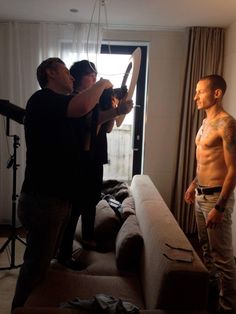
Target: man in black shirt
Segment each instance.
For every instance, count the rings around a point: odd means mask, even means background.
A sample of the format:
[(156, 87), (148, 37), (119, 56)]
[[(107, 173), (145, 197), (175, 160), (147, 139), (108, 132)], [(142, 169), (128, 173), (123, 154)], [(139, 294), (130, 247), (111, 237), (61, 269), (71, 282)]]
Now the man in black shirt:
[[(89, 89), (75, 96), (71, 95), (73, 88), (73, 78), (63, 62), (58, 58), (49, 58), (41, 63), (37, 70), (37, 79), (42, 89), (33, 94), (26, 105), (25, 134), (27, 148), (25, 177), (18, 205), (18, 217), (27, 231), (27, 245), (24, 256), (24, 261), (17, 281), (15, 294), (12, 305), (12, 310), (17, 307), (23, 306), (32, 290), (44, 276), (50, 264), (51, 259), (55, 256), (64, 229), (70, 216), (70, 204), (73, 187), (73, 177), (77, 171), (77, 164), (80, 160), (75, 146), (73, 134), (69, 122), (70, 118), (81, 118), (94, 108), (104, 90), (113, 87), (109, 80), (101, 79)], [(132, 103), (127, 103), (121, 108), (125, 111), (131, 111)], [(116, 115), (115, 109), (112, 115)]]

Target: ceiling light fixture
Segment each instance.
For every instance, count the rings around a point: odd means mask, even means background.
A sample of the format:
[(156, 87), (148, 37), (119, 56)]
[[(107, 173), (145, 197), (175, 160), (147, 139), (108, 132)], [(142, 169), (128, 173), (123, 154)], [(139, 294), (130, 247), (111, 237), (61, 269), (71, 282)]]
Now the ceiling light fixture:
[[(95, 64), (97, 65), (97, 56), (99, 53), (99, 30), (102, 24), (104, 24), (102, 21), (101, 14), (103, 10), (105, 18), (105, 23), (106, 27), (108, 27), (107, 8), (106, 9), (107, 0), (95, 0), (89, 25), (89, 27), (87, 39), (87, 56), (88, 54), (89, 39), (90, 37), (91, 26), (94, 22), (95, 15), (97, 7), (98, 7), (97, 18), (96, 25), (97, 23), (97, 29), (96, 48), (96, 60)], [(89, 60), (89, 55), (88, 58)]]
[(71, 7), (70, 12), (74, 13), (78, 13), (78, 9), (72, 8)]

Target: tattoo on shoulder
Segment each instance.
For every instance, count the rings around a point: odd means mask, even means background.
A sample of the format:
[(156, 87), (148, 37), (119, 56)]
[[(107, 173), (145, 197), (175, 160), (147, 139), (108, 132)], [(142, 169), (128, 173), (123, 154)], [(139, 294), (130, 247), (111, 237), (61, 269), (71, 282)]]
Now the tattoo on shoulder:
[(223, 131), (223, 139), (227, 144), (227, 149), (230, 151), (236, 150), (236, 121), (235, 119), (231, 117), (228, 117), (221, 120), (224, 120)]

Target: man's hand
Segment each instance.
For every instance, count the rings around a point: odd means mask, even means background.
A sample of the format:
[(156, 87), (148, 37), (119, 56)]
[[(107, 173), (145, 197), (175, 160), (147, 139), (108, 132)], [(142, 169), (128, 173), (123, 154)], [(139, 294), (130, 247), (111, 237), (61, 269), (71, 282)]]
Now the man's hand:
[(224, 213), (223, 212), (219, 212), (217, 209), (213, 208), (212, 208), (208, 215), (206, 222), (206, 226), (207, 228), (214, 229), (219, 228), (222, 222), (224, 217)]
[(96, 84), (101, 85), (104, 89), (108, 89), (113, 87), (113, 85), (109, 80), (101, 78)]
[(126, 114), (130, 112), (132, 110), (133, 106), (133, 101), (131, 100), (126, 100), (126, 98), (124, 99), (122, 99), (119, 104), (117, 108), (119, 110), (117, 110), (120, 116), (121, 115)]
[(219, 228), (219, 227), (222, 222), (224, 217), (224, 213), (219, 212), (217, 209), (213, 208), (212, 209), (209, 213), (207, 217), (206, 226), (208, 228), (212, 229)]
[(185, 202), (189, 204), (193, 204), (195, 200), (195, 187), (191, 184), (185, 193), (184, 198)]

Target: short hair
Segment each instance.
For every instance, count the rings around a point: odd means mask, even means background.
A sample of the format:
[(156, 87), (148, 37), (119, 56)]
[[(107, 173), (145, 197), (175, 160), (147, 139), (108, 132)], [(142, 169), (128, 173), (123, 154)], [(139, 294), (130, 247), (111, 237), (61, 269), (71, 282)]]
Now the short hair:
[(83, 77), (91, 73), (96, 73), (97, 75), (97, 70), (94, 63), (87, 60), (83, 60), (81, 61), (76, 62), (71, 66), (70, 70), (70, 74), (73, 76), (74, 80), (73, 85), (73, 90), (76, 91), (76, 90), (80, 85)]
[(48, 82), (47, 68), (48, 69), (52, 69), (56, 70), (58, 65), (58, 64), (62, 64), (65, 65), (65, 64), (60, 58), (52, 57), (45, 60), (38, 66), (37, 71), (37, 79), (39, 84), (41, 88), (45, 88)]
[(204, 80), (208, 80), (210, 84), (210, 88), (213, 90), (220, 89), (222, 90), (222, 94), (224, 95), (226, 91), (227, 87), (227, 86), (226, 82), (222, 76), (215, 74), (211, 74), (213, 75), (208, 75), (201, 78), (200, 81)]

